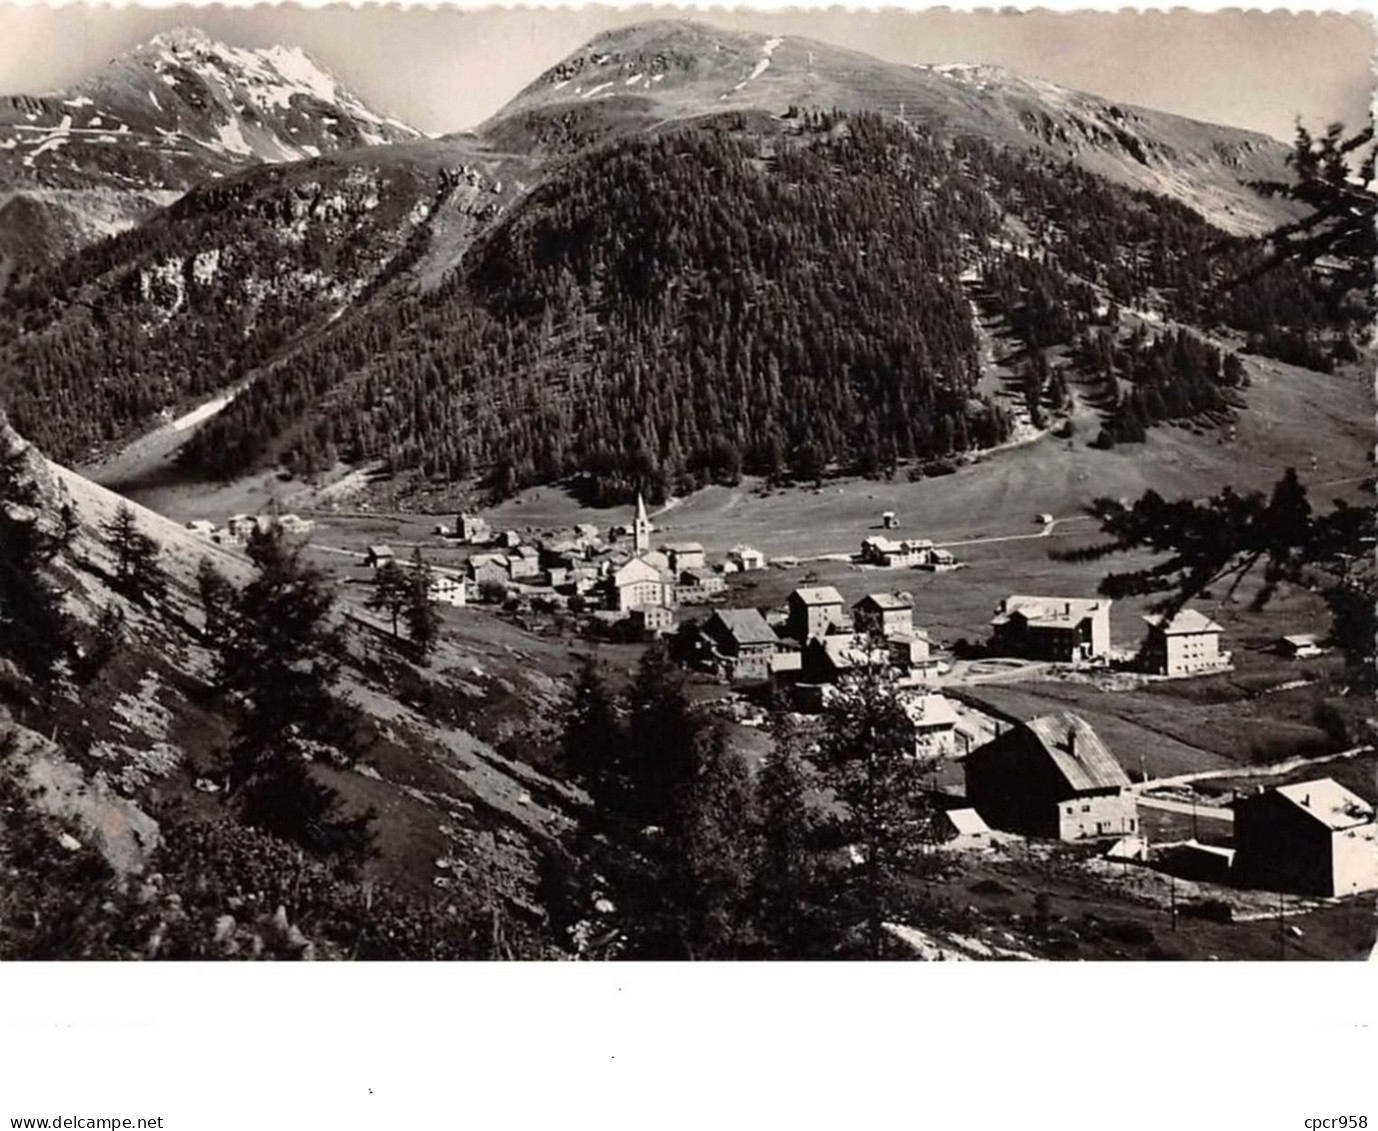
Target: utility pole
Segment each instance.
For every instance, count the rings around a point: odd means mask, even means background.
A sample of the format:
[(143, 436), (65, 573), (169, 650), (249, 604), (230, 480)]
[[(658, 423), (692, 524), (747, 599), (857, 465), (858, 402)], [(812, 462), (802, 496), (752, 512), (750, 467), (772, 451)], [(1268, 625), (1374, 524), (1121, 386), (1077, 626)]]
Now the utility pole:
[(1285, 893), (1279, 891), (1278, 896), (1278, 926), (1279, 960), (1285, 960), (1286, 955), (1285, 936), (1285, 919), (1284, 915), (1285, 899)]

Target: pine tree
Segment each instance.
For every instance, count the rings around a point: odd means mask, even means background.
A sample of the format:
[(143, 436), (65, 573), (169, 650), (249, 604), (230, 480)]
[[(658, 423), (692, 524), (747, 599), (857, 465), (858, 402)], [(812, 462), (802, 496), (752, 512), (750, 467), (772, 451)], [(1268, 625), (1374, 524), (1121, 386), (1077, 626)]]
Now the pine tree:
[(410, 568), (405, 579), (407, 584), (405, 613), (409, 637), (419, 659), (423, 662), (431, 655), (438, 641), (441, 622), (432, 597), (433, 587), (433, 572), (418, 547), (414, 550)]
[(884, 641), (859, 636), (857, 650), (865, 658), (841, 678), (825, 711), (825, 732), (815, 758), (822, 783), (836, 794), (844, 809), (839, 821), (845, 840), (857, 853), (858, 865), (842, 882), (843, 893), (864, 921), (865, 954), (874, 959), (882, 955), (884, 921), (902, 907), (903, 879), (918, 866), (930, 831), (925, 785), (932, 761), (917, 756), (912, 725), (896, 687), (895, 678), (882, 659)]
[(1378, 578), (1371, 548), (1376, 508), (1336, 503), (1330, 511), (1316, 515), (1294, 469), (1289, 468), (1270, 494), (1240, 494), (1229, 487), (1204, 500), (1166, 500), (1151, 490), (1131, 504), (1100, 498), (1087, 507), (1109, 541), (1054, 556), (1064, 561), (1099, 561), (1119, 553), (1145, 550), (1158, 556), (1153, 565), (1105, 576), (1099, 591), (1109, 597), (1149, 596), (1152, 608), (1169, 616), (1216, 586), (1226, 585), (1225, 598), (1230, 599), (1250, 576), (1258, 582), (1251, 603), (1256, 610), (1266, 606), (1284, 582), (1315, 587), (1332, 608), (1332, 636), (1345, 653), (1358, 691), (1374, 688), (1374, 612), (1378, 599)]
[(808, 800), (809, 777), (797, 729), (782, 711), (775, 714), (772, 726), (773, 747), (761, 763), (755, 786), (756, 810), (758, 818), (758, 849), (754, 879), (757, 930), (769, 951), (782, 958), (810, 958), (814, 921), (817, 917), (815, 882), (818, 873), (809, 842), (818, 818)]
[(82, 651), (74, 666), (74, 674), (81, 683), (88, 683), (95, 679), (115, 656), (124, 638), (126, 618), (123, 608), (116, 604), (111, 603), (104, 606), (98, 616), (89, 646)]
[(693, 714), (683, 688), (682, 678), (674, 667), (663, 644), (655, 644), (644, 653), (628, 693), (627, 815), (645, 826), (663, 827), (670, 821), (675, 804), (693, 782), (699, 767), (702, 721)]
[(198, 562), (197, 585), (204, 618), (202, 639), (213, 648), (217, 649), (217, 655), (226, 642), (235, 615), (237, 594), (231, 582), (216, 569), (209, 557), (203, 556)]
[(219, 671), (223, 689), (237, 696), (242, 706), (229, 750), (230, 799), (237, 802), (245, 821), (318, 852), (355, 863), (371, 851), (370, 813), (342, 816), (336, 791), (312, 778), (307, 762), (321, 756), (339, 756), (348, 750), (350, 738), (333, 690), (340, 673), (344, 639), (331, 622), (333, 598), (319, 572), (301, 562), (298, 550), (287, 547), (279, 527), (255, 533), (247, 548), (258, 574), (238, 595), (221, 644)]
[[(49, 577), (49, 568), (70, 543), (76, 528), (75, 510), (62, 503), (55, 521), (46, 513), (40, 490), (27, 465), (27, 448), (16, 447), (8, 451), (0, 450), (0, 652), (15, 661), (39, 685), (50, 689), (64, 660), (71, 655), (74, 645), (73, 624), (63, 608), (63, 593)], [(6, 422), (0, 414), (0, 443), (4, 443)]]
[(683, 952), (690, 958), (732, 957), (746, 943), (754, 825), (754, 801), (749, 772), (740, 754), (729, 747), (725, 735), (719, 729), (706, 736), (694, 780), (678, 804), (668, 829), (665, 877), (662, 890), (667, 911), (675, 922)]
[(1346, 139), (1342, 124), (1332, 124), (1319, 139), (1299, 125), (1289, 163), (1296, 177), (1290, 182), (1262, 182), (1253, 187), (1307, 205), (1310, 211), (1304, 218), (1283, 225), (1261, 238), (1272, 254), (1246, 280), (1290, 263), (1320, 270), (1331, 298), (1338, 302), (1352, 294), (1358, 297), (1358, 310), (1370, 321), (1378, 250), (1378, 194), (1373, 190), (1377, 152), (1372, 125)]
[(584, 658), (576, 675), (571, 706), (566, 719), (561, 748), (561, 762), (569, 776), (587, 791), (593, 803), (592, 821), (601, 827), (613, 824), (613, 819), (626, 805), (629, 786), (626, 778), (625, 755), (626, 736), (617, 716), (615, 701), (591, 658)]
[(141, 530), (131, 507), (122, 501), (113, 518), (102, 525), (102, 531), (116, 555), (116, 569), (115, 588), (137, 602), (148, 604), (164, 595), (168, 582), (167, 574), (159, 562), (160, 548), (155, 540)]
[(409, 608), (412, 600), (412, 587), (406, 572), (396, 561), (389, 559), (376, 569), (373, 580), (373, 592), (370, 596), (366, 607), (374, 611), (386, 612), (391, 617), (393, 637), (397, 637), (399, 632), (399, 620)]

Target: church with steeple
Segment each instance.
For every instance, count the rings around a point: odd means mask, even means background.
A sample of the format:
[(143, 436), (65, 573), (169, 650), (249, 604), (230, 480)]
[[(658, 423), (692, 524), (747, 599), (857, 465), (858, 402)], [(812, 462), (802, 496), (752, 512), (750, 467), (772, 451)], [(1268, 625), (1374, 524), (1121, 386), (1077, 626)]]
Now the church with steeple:
[(650, 549), (650, 537), (653, 528), (647, 513), (642, 496), (638, 492), (636, 512), (634, 523), (634, 544), (635, 552), (638, 556), (647, 553)]

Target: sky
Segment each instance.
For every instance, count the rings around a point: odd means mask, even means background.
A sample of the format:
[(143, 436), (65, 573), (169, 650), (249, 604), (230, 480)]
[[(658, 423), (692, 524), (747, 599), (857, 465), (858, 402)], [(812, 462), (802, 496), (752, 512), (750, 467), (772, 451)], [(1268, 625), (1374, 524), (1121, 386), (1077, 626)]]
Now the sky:
[[(693, 17), (740, 30), (804, 35), (903, 63), (987, 62), (1112, 99), (1264, 132), (1290, 142), (1298, 119), (1315, 130), (1337, 119), (1353, 126), (1366, 121), (1372, 99), (1375, 40), (1372, 18), (1361, 14), (1174, 10), (1170, 12), (875, 10), (793, 9), (786, 11), (706, 11)], [(238, 46), (300, 45), (379, 111), (436, 134), (467, 128), (486, 119), (542, 71), (606, 28), (685, 13), (672, 8), (418, 8), (178, 7), (0, 6), (0, 93), (41, 93), (63, 87), (161, 30), (190, 25)]]

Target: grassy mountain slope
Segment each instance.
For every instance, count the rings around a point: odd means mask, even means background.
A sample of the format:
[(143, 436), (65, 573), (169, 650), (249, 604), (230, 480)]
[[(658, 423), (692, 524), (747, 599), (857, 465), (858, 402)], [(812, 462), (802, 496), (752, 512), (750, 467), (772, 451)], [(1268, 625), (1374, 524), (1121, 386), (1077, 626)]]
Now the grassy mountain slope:
[[(1176, 202), (1131, 192), (1062, 165), (972, 141), (948, 142), (880, 116), (805, 115), (785, 120), (728, 112), (675, 130), (608, 144), (566, 162), (478, 242), (448, 284), (410, 305), (360, 313), (284, 360), (198, 433), (186, 450), (196, 467), (233, 475), (283, 451), (296, 472), (371, 460), (430, 482), (483, 477), (497, 493), (581, 474), (594, 498), (625, 496), (636, 484), (656, 497), (746, 472), (812, 478), (831, 463), (871, 473), (1000, 442), (1011, 429), (1006, 411), (982, 392), (975, 312), (980, 301), (999, 309), (1028, 351), (1068, 346), (1115, 316), (1114, 302), (1167, 308), (1184, 321), (1210, 317), (1210, 281), (1228, 269), (1210, 250), (1221, 236)], [(1138, 438), (1146, 421), (1226, 409), (1218, 353), (1186, 346), (1128, 375), (1137, 342), (1106, 377), (1107, 413), (1134, 413)], [(1041, 376), (1038, 398), (1053, 395)]]
[[(65, 669), (51, 694), (41, 694), (0, 643), (0, 786), (8, 792), (0, 813), (0, 862), (21, 835), (51, 846), (64, 836), (91, 850), (94, 877), (186, 871), (182, 878), (192, 884), (208, 838), (216, 844), (197, 894), (206, 928), (222, 914), (238, 914), (247, 892), (237, 866), (289, 891), (292, 868), (304, 868), (293, 849), (240, 825), (219, 794), (202, 788), (223, 781), (222, 754), (230, 732), (229, 710), (211, 687), (212, 655), (201, 635), (204, 618), (194, 576), (203, 557), (238, 584), (253, 572), (241, 554), (214, 546), (161, 516), (135, 507), (137, 527), (157, 544), (170, 581), (166, 595), (151, 604), (128, 600), (115, 585), (115, 554), (103, 530), (123, 499), (42, 458), (0, 419), (0, 438), (6, 452), (23, 451), (24, 479), (39, 484), (41, 515), (53, 516), (64, 502), (76, 510), (76, 537), (48, 569), (80, 634), (90, 634), (103, 609), (114, 607), (123, 615), (122, 643), (95, 677)], [(347, 630), (343, 690), (363, 752), (349, 765), (318, 764), (311, 772), (341, 795), (348, 811), (375, 809), (378, 857), (329, 898), (317, 890), (304, 930), (318, 929), (332, 949), (345, 944), (331, 918), (366, 900), (365, 885), (382, 885), (397, 895), (396, 914), (417, 914), (441, 899), (436, 930), (457, 930), (462, 915), (445, 928), (444, 902), (473, 910), (494, 903), (516, 930), (536, 926), (532, 902), (543, 846), (567, 824), (578, 799), (566, 786), (496, 748), (478, 734), (512, 734), (486, 717), (512, 694), (528, 705), (523, 724), (538, 728), (563, 699), (560, 685), (515, 661), (511, 644), (447, 642), (425, 670), (416, 668), (356, 597), (341, 596), (335, 613)], [(421, 945), (423, 938), (400, 933), (395, 945)], [(29, 868), (25, 883), (55, 876)], [(0, 954), (14, 940), (0, 929)], [(303, 921), (288, 899), (292, 922)], [(272, 916), (275, 903), (257, 911)]]
[[(86, 460), (224, 390), (246, 389), (189, 444), (186, 463), (200, 474), (235, 475), (282, 458), (298, 474), (370, 459), (435, 483), (481, 476), (499, 490), (589, 472), (595, 495), (642, 483), (657, 494), (745, 471), (811, 475), (831, 460), (870, 471), (997, 442), (1010, 428), (979, 375), (976, 305), (997, 308), (1029, 349), (1069, 345), (1108, 301), (1157, 307), (1188, 323), (1227, 315), (1207, 308), (1206, 290), (1230, 267), (1208, 253), (1221, 234), (1180, 203), (1166, 171), (1211, 195), (1253, 175), (1279, 175), (1282, 148), (1236, 132), (1120, 106), (986, 69), (900, 67), (806, 41), (730, 34), (672, 22), (610, 32), (542, 76), (475, 136), (422, 140), (241, 174), (202, 188), (140, 230), (95, 248), (12, 293), (5, 314), (17, 333), (0, 360), (0, 383), (19, 424), (61, 458)], [(1112, 410), (1124, 395), (1137, 419), (1220, 411), (1208, 358), (1134, 400), (1137, 384), (1106, 382)], [(1248, 311), (1254, 327), (1290, 322), (1297, 304), (1285, 296)], [(890, 125), (870, 127), (807, 106), (880, 107)], [(1083, 170), (1169, 195), (1134, 194)], [(1116, 434), (1134, 440), (1145, 422), (1136, 419)]]
[(782, 114), (792, 108), (877, 112), (898, 117), (948, 137), (969, 136), (1026, 149), (1035, 148), (1131, 188), (1145, 189), (1181, 200), (1227, 232), (1256, 232), (1277, 222), (1285, 214), (1245, 185), (1245, 181), (1284, 178), (1286, 147), (1263, 135), (1113, 102), (988, 66), (905, 66), (804, 38), (730, 32), (691, 22), (662, 21), (609, 30), (537, 78), (481, 130), (510, 147), (560, 152), (608, 137), (734, 108)]

